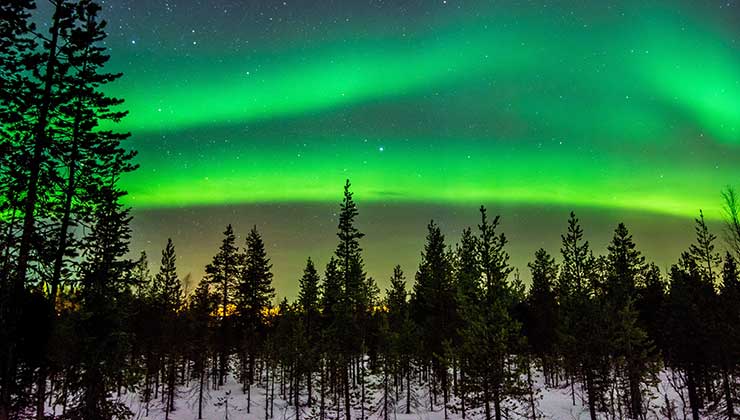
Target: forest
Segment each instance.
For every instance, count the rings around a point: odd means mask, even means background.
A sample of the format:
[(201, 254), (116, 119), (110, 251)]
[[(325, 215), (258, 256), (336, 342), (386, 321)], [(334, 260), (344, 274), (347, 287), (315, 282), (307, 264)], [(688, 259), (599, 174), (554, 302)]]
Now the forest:
[[(617, 225), (605, 255), (595, 255), (574, 212), (564, 225), (560, 250), (536, 249), (528, 266), (532, 280), (526, 284), (510, 262), (500, 218), (480, 206), (480, 219), (451, 241), (431, 220), (418, 267), (394, 267), (389, 290), (380, 290), (365, 271), (358, 208), (347, 179), (338, 209), (336, 251), (324, 268), (307, 258), (296, 301), (277, 300), (267, 247), (255, 225), (240, 242), (230, 224), (195, 290), (187, 290), (177, 272), (175, 243), (167, 241), (157, 270), (150, 270), (148, 256), (130, 249), (132, 217), (119, 179), (137, 168), (134, 151), (125, 144), (130, 134), (117, 132), (114, 125), (126, 116), (122, 99), (108, 96), (104, 87), (122, 75), (103, 71), (108, 58), (100, 5), (93, 0), (57, 1), (44, 31), (33, 22), (33, 0), (0, 1), (0, 313), (0, 419), (130, 419), (135, 413), (117, 397), (134, 393), (144, 407), (158, 405), (167, 420), (182, 407), (183, 390), (190, 390), (200, 419), (209, 393), (237, 380), (247, 400), (247, 416), (275, 419), (275, 400), (284, 401), (292, 419), (396, 419), (398, 414), (437, 413), (444, 418), (533, 419), (544, 417), (538, 405), (544, 388), (535, 386), (535, 375), (543, 378), (545, 389), (558, 389), (583, 402), (591, 419), (704, 418), (740, 418), (740, 198), (730, 186), (721, 192), (726, 230), (713, 234), (700, 211), (695, 222), (695, 240), (665, 273), (644, 258), (625, 224)], [(659, 374), (667, 375), (681, 401), (658, 394)], [(262, 405), (251, 404), (254, 390), (260, 390)]]

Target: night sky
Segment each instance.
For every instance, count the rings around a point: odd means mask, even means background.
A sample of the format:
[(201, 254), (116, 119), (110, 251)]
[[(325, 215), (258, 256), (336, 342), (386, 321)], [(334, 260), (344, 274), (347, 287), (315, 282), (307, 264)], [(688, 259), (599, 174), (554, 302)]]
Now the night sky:
[(429, 218), (437, 219), (453, 243), (465, 225), (476, 225), (480, 203), (502, 215), (503, 229), (511, 239), (512, 262), (526, 274), (526, 262), (540, 245), (556, 255), (570, 209), (578, 212), (595, 250), (603, 250), (617, 221), (627, 222), (644, 253), (665, 268), (691, 240), (693, 218), (701, 207), (718, 224), (721, 187), (740, 180), (740, 1), (702, 2), (566, 2), (425, 0), (393, 1), (263, 1), (107, 0), (104, 5), (109, 27), (110, 69), (125, 73), (109, 92), (125, 98), (130, 114), (121, 128), (134, 133), (130, 145), (138, 150), (140, 169), (123, 180), (135, 217), (133, 250), (146, 249), (155, 268), (168, 235), (176, 242), (182, 276), (190, 272), (196, 282), (218, 246), (225, 224), (232, 222), (243, 237), (254, 223), (262, 232), (273, 260), (278, 294), (294, 296), (305, 258), (310, 255), (323, 265), (335, 247), (336, 212), (345, 178), (350, 178), (359, 204), (368, 271), (384, 289), (393, 265), (400, 262), (413, 279)]

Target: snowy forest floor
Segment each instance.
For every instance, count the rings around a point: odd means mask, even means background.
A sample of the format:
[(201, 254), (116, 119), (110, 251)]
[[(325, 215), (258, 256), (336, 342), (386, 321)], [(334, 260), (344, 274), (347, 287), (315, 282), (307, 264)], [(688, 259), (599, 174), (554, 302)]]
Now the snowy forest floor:
[[(264, 388), (258, 384), (253, 385), (251, 395), (251, 411), (247, 413), (247, 395), (235, 378), (230, 376), (223, 387), (205, 390), (202, 409), (202, 418), (209, 420), (237, 419), (252, 420), (266, 419), (265, 406), (266, 397)], [(540, 374), (536, 374), (533, 378), (535, 392), (534, 396), (537, 419), (588, 419), (589, 415), (584, 393), (577, 383), (574, 388), (575, 406), (570, 385), (564, 382), (560, 387), (546, 387)], [(660, 380), (655, 386), (645, 390), (645, 394), (650, 396), (647, 411), (647, 419), (671, 419), (682, 420), (690, 417), (690, 411), (681, 394), (672, 384), (677, 380), (665, 371), (660, 374)], [(433, 410), (429, 409), (429, 391), (427, 386), (415, 384), (411, 414), (405, 414), (406, 403), (405, 392), (401, 393), (399, 401), (389, 411), (388, 420), (444, 420), (445, 413), (440, 400)], [(175, 410), (169, 413), (169, 420), (187, 420), (198, 419), (198, 382), (194, 382), (178, 388), (175, 400)], [(136, 420), (165, 420), (164, 403), (161, 396), (151, 400), (147, 407), (138, 393), (128, 392), (117, 398), (130, 408)], [(276, 383), (271, 417), (267, 420), (296, 420), (296, 409), (281, 397), (279, 387)], [(383, 419), (382, 404), (383, 392), (368, 384), (365, 419)], [(505, 419), (532, 419), (532, 406), (528, 397), (520, 401), (505, 401)], [(318, 396), (312, 407), (306, 406), (305, 388), (301, 398), (300, 419), (318, 419)], [(459, 399), (452, 399), (447, 414), (449, 419), (462, 419)], [(337, 414), (331, 399), (327, 397), (325, 417), (329, 419), (344, 419), (344, 412)], [(482, 407), (467, 411), (467, 418), (474, 420), (485, 418)], [(599, 414), (599, 418), (608, 419), (626, 418), (615, 407), (613, 412)], [(353, 419), (360, 419), (362, 414), (358, 405), (353, 411)], [(48, 406), (49, 414), (59, 414), (62, 408)], [(369, 384), (378, 383), (378, 378), (369, 376)], [(670, 404), (670, 414), (666, 407), (666, 403)], [(707, 414), (706, 419), (714, 417)]]

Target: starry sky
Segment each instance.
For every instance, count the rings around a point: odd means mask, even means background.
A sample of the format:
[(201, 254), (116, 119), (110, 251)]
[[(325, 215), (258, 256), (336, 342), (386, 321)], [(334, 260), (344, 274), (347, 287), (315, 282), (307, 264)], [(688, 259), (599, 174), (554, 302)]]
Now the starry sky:
[(169, 235), (180, 253), (180, 271), (198, 280), (218, 245), (225, 224), (232, 223), (243, 236), (254, 223), (262, 232), (274, 261), (278, 294), (294, 296), (304, 260), (310, 254), (323, 265), (335, 246), (336, 212), (345, 178), (351, 178), (360, 208), (368, 272), (384, 287), (393, 265), (400, 262), (413, 278), (429, 218), (438, 220), (453, 243), (464, 226), (475, 225), (480, 203), (503, 216), (503, 230), (511, 237), (512, 262), (526, 273), (526, 262), (540, 245), (557, 254), (569, 210), (577, 210), (596, 250), (603, 250), (617, 221), (626, 221), (646, 255), (666, 268), (690, 242), (692, 219), (701, 207), (716, 226), (720, 216), (719, 191), (740, 177), (740, 1), (643, 1), (285, 0), (107, 0), (104, 5), (109, 28), (110, 69), (125, 74), (109, 91), (124, 98), (130, 114), (120, 128), (133, 132), (130, 145), (138, 150), (140, 169), (123, 180), (135, 216), (133, 249), (146, 249), (155, 262)]

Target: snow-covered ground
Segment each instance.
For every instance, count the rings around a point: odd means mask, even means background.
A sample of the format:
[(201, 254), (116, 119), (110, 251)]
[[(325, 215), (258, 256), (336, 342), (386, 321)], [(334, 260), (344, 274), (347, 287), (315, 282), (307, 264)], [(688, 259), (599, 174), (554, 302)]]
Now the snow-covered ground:
[[(250, 413), (247, 413), (247, 397), (240, 384), (230, 377), (225, 385), (216, 390), (212, 389), (206, 390), (203, 405), (203, 419), (212, 420), (232, 419), (261, 420), (265, 419), (265, 389), (258, 385), (252, 387)], [(540, 376), (535, 376), (536, 392), (535, 399), (538, 418), (549, 419), (589, 419), (588, 410), (583, 392), (577, 385), (575, 389), (575, 406), (570, 386), (564, 384), (562, 388), (546, 388)], [(660, 382), (648, 391), (652, 394), (647, 419), (667, 419), (666, 400), (670, 403), (672, 410), (671, 419), (684, 419), (689, 417), (689, 408), (684, 406), (679, 395), (671, 385), (670, 375), (664, 371), (660, 376)], [(197, 383), (193, 383), (188, 387), (183, 386), (178, 389), (174, 411), (168, 414), (170, 420), (192, 420), (198, 418), (198, 393)], [(120, 398), (133, 411), (135, 420), (165, 420), (164, 405), (161, 398), (154, 399), (146, 406), (137, 393), (127, 393)], [(396, 413), (390, 412), (389, 420), (444, 420), (445, 414), (440, 403), (432, 412), (427, 407), (414, 409), (412, 415), (402, 414), (405, 409), (405, 398), (398, 402)], [(281, 399), (276, 385), (272, 420), (288, 420), (297, 418), (294, 406)], [(516, 404), (509, 402), (507, 406), (508, 419), (524, 418), (523, 412), (531, 419), (531, 406), (527, 400)], [(305, 406), (301, 407), (300, 419), (318, 419), (318, 403), (312, 408)], [(423, 386), (416, 389), (416, 401), (429, 401), (427, 390)], [(368, 398), (367, 406), (379, 407), (381, 394), (377, 392)], [(483, 410), (479, 409), (468, 413), (467, 419), (484, 419)], [(620, 419), (620, 413), (599, 413), (600, 418), (609, 419)], [(377, 419), (382, 418), (381, 412), (371, 413), (367, 410), (365, 414), (366, 419)], [(326, 419), (337, 419), (333, 408), (327, 408)], [(462, 414), (448, 411), (448, 419), (460, 419)], [(353, 419), (360, 419), (360, 412), (359, 408), (354, 411)], [(302, 403), (306, 403), (306, 396), (302, 395)], [(339, 419), (345, 416), (341, 412)], [(57, 407), (56, 414), (61, 411)]]

